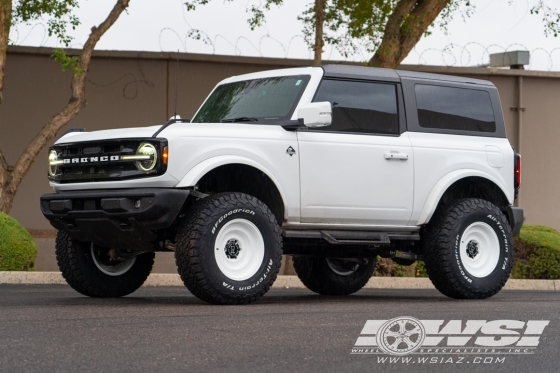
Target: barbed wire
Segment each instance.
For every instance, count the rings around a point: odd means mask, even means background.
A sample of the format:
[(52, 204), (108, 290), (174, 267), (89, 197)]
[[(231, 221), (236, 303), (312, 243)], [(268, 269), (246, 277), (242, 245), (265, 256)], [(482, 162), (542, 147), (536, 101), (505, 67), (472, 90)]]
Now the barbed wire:
[[(158, 48), (160, 52), (177, 52), (177, 42), (184, 53), (204, 53), (204, 47), (201, 48), (200, 42), (210, 49), (210, 53), (216, 55), (226, 55), (272, 57), (279, 54), (283, 58), (312, 58), (312, 52), (305, 42), (304, 36), (299, 34), (294, 35), (285, 42), (274, 36), (264, 27), (265, 33), (252, 39), (243, 35), (231, 39), (219, 33), (212, 36), (202, 30), (191, 27), (183, 11), (183, 18), (188, 30), (180, 32), (170, 27), (166, 27), (160, 30), (158, 40)], [(498, 44), (484, 45), (478, 42), (469, 42), (463, 45), (450, 43), (440, 48), (428, 48), (421, 50), (417, 47), (413, 49), (404, 62), (408, 64), (452, 66), (463, 67), (475, 67), (488, 66), (490, 54), (518, 50), (530, 51), (530, 64), (524, 68), (531, 70), (560, 71), (560, 46), (549, 50), (539, 47), (531, 49), (520, 43), (514, 43), (505, 47)], [(11, 38), (11, 45), (23, 45), (33, 32), (42, 32), (41, 40), (38, 47), (46, 46), (50, 39), (45, 24), (39, 22), (33, 25), (24, 35), (16, 26), (12, 30), (14, 37)], [(359, 50), (354, 55), (347, 57), (342, 56), (334, 46), (326, 45), (323, 54), (325, 60), (344, 60), (354, 62), (366, 62), (370, 54), (364, 50)], [(306, 53), (301, 50), (294, 55), (293, 49), (294, 45), (298, 41), (305, 45)], [(176, 40), (172, 48), (165, 48), (164, 44), (169, 41), (169, 34)], [(82, 43), (74, 43), (68, 47), (82, 47)], [(219, 44), (226, 45), (221, 48)]]
[[(540, 70), (560, 70), (560, 47), (549, 50), (539, 47), (531, 49), (520, 43), (514, 43), (505, 47), (498, 44), (493, 44), (486, 46), (478, 42), (469, 42), (464, 45), (453, 43), (448, 44), (440, 48), (428, 48), (421, 50), (415, 47), (407, 59), (407, 63), (415, 63), (419, 65), (435, 65), (465, 67), (484, 67), (489, 65), (490, 54), (502, 52), (520, 51), (528, 51), (530, 55), (530, 62), (526, 69), (534, 69), (537, 64)], [(189, 42), (201, 41), (212, 49), (211, 54), (231, 54), (224, 50), (219, 50), (216, 46), (216, 41), (219, 37), (234, 48), (234, 55), (243, 56), (249, 56), (239, 44), (243, 40), (247, 41), (252, 49), (257, 52), (259, 56), (264, 57), (268, 54), (263, 49), (263, 40), (268, 39), (277, 44), (283, 58), (289, 58), (291, 45), (295, 39), (305, 40), (302, 35), (296, 35), (289, 39), (287, 46), (278, 39), (268, 34), (260, 36), (257, 46), (251, 40), (244, 36), (238, 37), (235, 41), (231, 41), (223, 35), (217, 33), (212, 39), (208, 34), (196, 29), (190, 29), (182, 39), (174, 29), (166, 28), (160, 32), (159, 46), (161, 52), (170, 51), (163, 47), (162, 36), (164, 31), (173, 31), (182, 42), (183, 52), (192, 53), (193, 48), (189, 47)], [(367, 62), (367, 52), (361, 50), (350, 58), (345, 58), (340, 55), (334, 46), (327, 46), (323, 56), (329, 61), (334, 54), (338, 59), (356, 62)], [(307, 58), (311, 58), (311, 51), (309, 50)], [(200, 35), (200, 37), (193, 37), (193, 35)]]
[[(474, 67), (489, 66), (490, 54), (494, 53), (507, 52), (522, 50), (530, 52), (530, 63), (526, 68), (530, 70), (535, 66), (536, 56), (538, 56), (541, 61), (543, 58), (547, 65), (546, 70), (550, 71), (555, 70), (560, 70), (560, 46), (549, 51), (540, 47), (532, 49), (527, 48), (525, 45), (518, 43), (511, 44), (506, 47), (496, 44), (486, 46), (477, 42), (470, 42), (462, 46), (457, 44), (451, 43), (440, 49), (434, 48), (429, 48), (419, 51), (415, 48), (412, 52), (417, 56), (417, 64), (426, 66), (427, 62), (425, 56), (430, 53), (434, 53), (439, 54), (442, 65), (447, 66)], [(473, 56), (473, 49), (479, 49), (479, 58), (475, 59)], [(557, 52), (558, 57), (555, 65), (555, 57)], [(451, 63), (448, 62), (451, 58)]]

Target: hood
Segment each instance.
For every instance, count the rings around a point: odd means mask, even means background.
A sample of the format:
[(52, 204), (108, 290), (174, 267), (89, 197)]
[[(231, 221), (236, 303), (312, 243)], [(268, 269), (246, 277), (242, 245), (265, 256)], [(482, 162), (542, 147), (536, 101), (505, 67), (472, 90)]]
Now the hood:
[(55, 144), (92, 141), (99, 140), (133, 138), (149, 138), (162, 126), (160, 125), (155, 126), (134, 128), (126, 128), (86, 132), (72, 132), (65, 135), (58, 139)]

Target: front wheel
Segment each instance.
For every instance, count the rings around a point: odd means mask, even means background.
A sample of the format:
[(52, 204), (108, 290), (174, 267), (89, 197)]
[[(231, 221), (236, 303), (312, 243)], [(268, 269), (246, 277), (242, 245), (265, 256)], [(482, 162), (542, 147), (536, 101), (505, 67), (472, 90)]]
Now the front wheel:
[(151, 271), (154, 261), (155, 254), (151, 252), (133, 256), (134, 253), (127, 253), (127, 258), (118, 258), (111, 254), (109, 249), (101, 247), (88, 242), (82, 242), (75, 240), (63, 231), (59, 231), (56, 238), (55, 251), (58, 265), (62, 275), (70, 286), (81, 294), (92, 297), (122, 297), (135, 291), (144, 283)]
[(201, 300), (215, 304), (247, 304), (260, 298), (269, 290), (275, 280), (281, 264), (282, 244), (279, 226), (274, 215), (267, 206), (256, 198), (242, 193), (223, 193), (210, 196), (200, 201), (190, 210), (186, 219), (180, 223), (176, 243), (176, 251), (175, 255), (178, 271), (186, 287)]
[(297, 256), (294, 259), (294, 267), (299, 278), (306, 287), (316, 293), (323, 295), (348, 295), (354, 293), (363, 288), (372, 276), (376, 262), (375, 258), (353, 259), (345, 259), (314, 257)]
[(425, 263), (428, 274), (435, 287), (443, 294), (452, 298), (465, 299), (481, 299), (490, 297), (500, 291), (509, 277), (513, 263), (513, 248), (512, 230), (506, 218), (499, 208), (487, 201), (479, 199), (464, 199), (436, 212), (430, 223), (426, 228), (422, 241)]

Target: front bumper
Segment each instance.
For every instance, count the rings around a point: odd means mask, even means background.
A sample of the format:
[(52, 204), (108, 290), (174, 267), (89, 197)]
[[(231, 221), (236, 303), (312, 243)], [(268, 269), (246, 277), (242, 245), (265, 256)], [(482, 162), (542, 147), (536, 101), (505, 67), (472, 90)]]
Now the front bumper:
[(187, 190), (164, 188), (138, 188), (130, 189), (87, 190), (46, 194), (41, 197), (41, 210), (52, 226), (67, 233), (74, 238), (80, 241), (92, 242), (100, 246), (130, 250), (153, 251), (157, 236), (154, 231), (167, 228), (173, 223), (181, 210), (191, 191)]
[(522, 227), (524, 220), (524, 212), (522, 208), (507, 206), (505, 209), (506, 214), (512, 228), (513, 236), (519, 236), (521, 227)]

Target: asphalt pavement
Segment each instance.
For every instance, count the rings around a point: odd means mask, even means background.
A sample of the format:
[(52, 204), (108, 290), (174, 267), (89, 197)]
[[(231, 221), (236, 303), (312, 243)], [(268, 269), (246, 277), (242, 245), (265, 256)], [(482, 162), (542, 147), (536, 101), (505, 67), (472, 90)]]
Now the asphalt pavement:
[[(487, 300), (454, 300), (444, 297), (434, 290), (384, 290), (365, 289), (349, 297), (322, 297), (303, 289), (272, 289), (262, 300), (247, 306), (214, 306), (205, 304), (192, 296), (185, 288), (177, 287), (142, 288), (130, 296), (118, 299), (95, 299), (84, 297), (63, 285), (0, 285), (0, 371), (5, 372), (365, 372), (385, 371), (430, 372), (560, 372), (560, 292), (504, 291)], [(423, 355), (417, 352), (407, 355), (405, 361), (388, 354), (355, 354), (354, 346), (367, 320), (387, 320), (401, 316), (410, 316), (420, 320), (461, 320), (468, 320), (551, 320), (540, 336), (538, 347), (529, 349), (529, 353), (494, 354), (470, 350), (455, 354), (439, 353), (435, 350)]]

